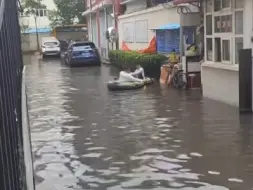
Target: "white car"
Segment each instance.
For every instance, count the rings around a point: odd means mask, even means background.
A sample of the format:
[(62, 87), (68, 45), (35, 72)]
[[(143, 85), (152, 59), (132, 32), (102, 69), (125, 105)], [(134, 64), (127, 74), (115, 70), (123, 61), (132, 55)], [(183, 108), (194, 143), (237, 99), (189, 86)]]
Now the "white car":
[(43, 58), (47, 56), (60, 56), (61, 50), (60, 46), (60, 42), (54, 37), (44, 37), (43, 39), (42, 37), (41, 53), (42, 51)]

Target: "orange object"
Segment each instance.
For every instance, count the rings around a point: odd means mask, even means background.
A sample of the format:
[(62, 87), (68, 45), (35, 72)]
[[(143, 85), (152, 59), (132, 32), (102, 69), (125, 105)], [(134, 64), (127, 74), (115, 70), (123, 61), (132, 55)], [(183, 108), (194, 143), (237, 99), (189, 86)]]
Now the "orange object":
[(124, 51), (130, 51), (130, 50), (126, 43), (125, 43), (123, 40), (121, 49)]
[[(137, 52), (142, 53), (155, 53), (156, 51), (156, 39), (154, 36), (150, 42), (148, 47), (141, 50), (137, 50)], [(121, 49), (124, 51), (131, 51), (131, 50), (123, 40)]]
[(168, 84), (169, 80), (168, 81), (169, 77), (170, 67), (167, 65), (163, 65), (161, 68), (160, 79), (160, 83), (163, 84)]

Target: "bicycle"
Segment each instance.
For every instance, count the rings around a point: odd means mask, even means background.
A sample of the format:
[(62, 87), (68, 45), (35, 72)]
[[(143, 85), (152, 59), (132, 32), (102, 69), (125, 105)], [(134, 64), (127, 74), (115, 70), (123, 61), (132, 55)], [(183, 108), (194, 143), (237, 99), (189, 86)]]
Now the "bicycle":
[(174, 88), (179, 89), (185, 89), (187, 84), (186, 79), (186, 74), (182, 72), (184, 71), (182, 70), (176, 70), (173, 76), (172, 80), (172, 84)]

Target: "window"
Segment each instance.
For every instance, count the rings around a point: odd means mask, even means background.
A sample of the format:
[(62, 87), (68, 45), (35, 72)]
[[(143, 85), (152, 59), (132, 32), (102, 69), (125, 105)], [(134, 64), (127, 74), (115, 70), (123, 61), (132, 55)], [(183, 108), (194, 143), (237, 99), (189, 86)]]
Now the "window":
[(94, 43), (90, 42), (85, 42), (87, 43), (77, 43), (72, 46), (74, 47), (85, 47), (96, 48)]
[(216, 12), (221, 10), (222, 9), (230, 8), (231, 6), (231, 0), (214, 0), (214, 11)]
[(44, 10), (39, 10), (39, 16), (42, 17), (44, 16)]
[(207, 0), (206, 3), (206, 13), (211, 13), (212, 11), (212, 1), (214, 0)]
[(43, 17), (47, 16), (47, 13), (48, 11), (44, 9), (38, 9), (40, 10), (36, 10), (36, 16), (39, 17)]
[(211, 61), (225, 63), (233, 63), (237, 64), (239, 57), (239, 50), (243, 48), (244, 44), (243, 45), (244, 37), (243, 39), (244, 31), (245, 20), (244, 9), (244, 4), (245, 0), (205, 0), (206, 4), (205, 5), (205, 31), (206, 29), (205, 36), (205, 58), (207, 61)]
[(149, 42), (148, 37), (148, 20), (138, 20), (140, 21), (136, 21), (134, 27), (135, 35), (134, 33), (135, 38), (135, 42), (138, 43), (147, 43)]
[(222, 40), (222, 60), (226, 61), (230, 61), (230, 40)]
[(231, 15), (215, 16), (214, 21), (215, 19), (215, 32), (218, 33), (227, 33), (232, 32), (232, 13)]
[(235, 0), (235, 7), (236, 9), (240, 9), (244, 8), (244, 0)]
[(207, 53), (206, 51), (207, 59), (207, 60), (212, 61), (213, 60), (212, 55), (213, 57), (213, 51), (212, 38), (207, 38), (206, 40), (206, 44), (207, 48), (206, 49)]
[(235, 33), (238, 34), (243, 34), (243, 23), (244, 25), (243, 20), (243, 11), (236, 11), (235, 14)]
[(222, 8), (229, 8), (231, 6), (230, 3), (231, 0), (222, 0)]
[(214, 17), (215, 24), (214, 25), (215, 33), (219, 33), (221, 30), (221, 23), (220, 16), (215, 16), (217, 17)]
[(217, 62), (221, 62), (221, 38), (215, 38), (215, 61)]
[(220, 11), (221, 9), (221, 0), (214, 0), (214, 9), (215, 13), (216, 11)]
[(44, 16), (45, 16), (49, 15), (46, 13), (48, 13), (47, 10), (44, 10)]
[(45, 42), (44, 45), (48, 46), (57, 45), (59, 43), (55, 42)]
[(225, 33), (230, 32), (232, 32), (232, 15), (224, 15), (226, 16), (221, 16), (221, 32)]
[(239, 62), (239, 50), (243, 49), (243, 37), (236, 37), (235, 40), (235, 63), (238, 64)]
[(212, 35), (212, 15), (207, 15), (206, 18), (206, 35)]

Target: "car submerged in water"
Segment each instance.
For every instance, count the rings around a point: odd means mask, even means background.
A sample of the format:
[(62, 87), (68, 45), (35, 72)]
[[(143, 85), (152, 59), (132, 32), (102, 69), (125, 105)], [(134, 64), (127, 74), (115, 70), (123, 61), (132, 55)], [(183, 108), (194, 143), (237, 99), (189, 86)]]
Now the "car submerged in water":
[(95, 65), (99, 66), (101, 65), (101, 61), (99, 52), (94, 43), (93, 42), (85, 41), (73, 41), (75, 42), (70, 42), (70, 43), (66, 51), (63, 53), (62, 58), (63, 60), (64, 58), (64, 62), (71, 67), (78, 66), (89, 66)]

